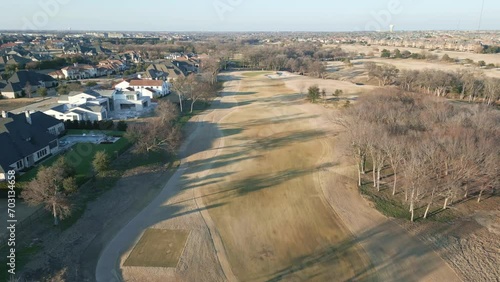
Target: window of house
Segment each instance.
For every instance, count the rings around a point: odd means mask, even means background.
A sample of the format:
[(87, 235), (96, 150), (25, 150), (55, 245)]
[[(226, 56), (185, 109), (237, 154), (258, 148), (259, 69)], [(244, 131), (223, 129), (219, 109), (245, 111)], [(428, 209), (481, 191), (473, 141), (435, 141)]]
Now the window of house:
[(37, 151), (37, 156), (38, 158), (42, 158), (43, 156), (47, 155), (47, 149), (44, 149), (42, 150), (38, 152)]
[(17, 162), (16, 165), (17, 169), (19, 169), (23, 168), (23, 161), (21, 160)]

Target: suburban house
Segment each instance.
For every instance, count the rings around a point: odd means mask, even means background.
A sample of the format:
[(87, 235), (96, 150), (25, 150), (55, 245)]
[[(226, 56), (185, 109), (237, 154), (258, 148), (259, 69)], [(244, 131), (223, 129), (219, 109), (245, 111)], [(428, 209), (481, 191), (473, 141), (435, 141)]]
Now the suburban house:
[(108, 112), (105, 107), (101, 106), (93, 105), (80, 105), (76, 106), (68, 104), (62, 104), (57, 106), (53, 106), (43, 111), (44, 113), (57, 119), (62, 121), (71, 120), (76, 120), (80, 121), (82, 120), (99, 121), (108, 118)]
[[(109, 74), (116, 73), (123, 71), (126, 69), (126, 64), (124, 63), (120, 60), (116, 60), (108, 59), (109, 60), (100, 61), (98, 65), (98, 70), (100, 70), (101, 76)], [(102, 71), (104, 70), (105, 72)]]
[(16, 115), (10, 113), (2, 112), (2, 117), (0, 120), (0, 180), (5, 180), (8, 170), (21, 171), (33, 166), (49, 156), (58, 152), (59, 148), (58, 135), (65, 131), (64, 124), (58, 120), (39, 112), (31, 114), (27, 112)]
[(93, 78), (98, 76), (98, 72), (96, 67), (90, 65), (84, 64), (80, 65), (76, 63), (72, 66), (69, 66), (61, 69), (61, 71), (66, 79), (80, 79)]
[(114, 59), (118, 59), (124, 62), (129, 64), (132, 63), (137, 64), (142, 62), (143, 60), (140, 54), (134, 51), (128, 51), (128, 52), (117, 54), (119, 55), (113, 55), (112, 58)]
[(22, 70), (23, 71), (18, 71), (11, 77), (6, 81), (0, 81), (0, 94), (7, 98), (16, 98), (22, 96), (22, 93), (27, 90), (27, 86), (30, 86), (31, 92), (35, 91), (39, 88), (49, 88), (57, 86), (58, 82), (52, 77), (48, 75), (39, 73), (34, 71), (30, 71)]
[(91, 106), (102, 106), (108, 111), (110, 110), (109, 99), (100, 95), (97, 91), (89, 91), (81, 92), (71, 91), (66, 98), (61, 97), (58, 101), (58, 103), (63, 104), (68, 104), (74, 106), (86, 105)]
[(108, 114), (110, 110), (110, 106), (109, 99), (100, 95), (99, 93), (91, 91), (85, 92), (70, 92), (68, 96), (63, 98), (59, 99), (58, 103), (62, 105), (52, 106), (40, 110), (44, 112), (44, 113), (62, 121), (69, 120), (84, 120), (99, 121), (108, 118)]
[(23, 57), (16, 53), (9, 54), (10, 52), (6, 54), (8, 55), (2, 56), (0, 56), (0, 64), (7, 65), (11, 65), (24, 66), (28, 63), (33, 61), (32, 60), (28, 58)]
[(60, 70), (55, 70), (57, 71), (49, 72), (48, 75), (55, 79), (65, 79), (66, 77), (62, 71)]
[(156, 80), (165, 80), (166, 82), (168, 75), (168, 66), (165, 64), (152, 64), (147, 67), (147, 68), (144, 75), (142, 77), (143, 79)]
[(137, 80), (131, 80), (129, 81), (125, 80), (115, 86), (115, 90), (131, 90), (140, 92), (143, 96), (147, 96), (151, 99), (168, 95), (170, 92), (170, 86), (168, 82), (161, 80), (141, 80), (135, 79)]
[(180, 60), (182, 59), (178, 59), (173, 61), (172, 60), (172, 64), (181, 70), (186, 75), (193, 73), (198, 73), (199, 67), (199, 62), (193, 59), (186, 59)]
[(108, 97), (112, 102), (114, 112), (115, 111), (122, 111), (127, 110), (142, 111), (147, 108), (151, 105), (151, 97), (143, 95), (138, 91), (132, 91), (126, 90), (117, 89), (113, 90), (108, 90), (96, 91), (104, 97)]

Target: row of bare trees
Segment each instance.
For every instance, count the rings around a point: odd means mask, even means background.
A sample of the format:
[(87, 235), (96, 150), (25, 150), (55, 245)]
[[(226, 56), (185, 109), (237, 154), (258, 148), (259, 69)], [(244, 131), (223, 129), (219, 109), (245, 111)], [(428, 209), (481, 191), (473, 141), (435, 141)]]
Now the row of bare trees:
[(479, 202), (485, 190), (490, 189), (494, 191), (499, 186), (500, 174), (498, 165), (500, 161), (500, 115), (497, 110), (481, 105), (456, 106), (444, 100), (429, 96), (425, 96), (394, 89), (382, 89), (361, 98), (356, 105), (345, 110), (337, 122), (346, 128), (345, 135), (350, 145), (349, 151), (356, 161), (358, 169), (358, 185), (362, 186), (363, 176), (367, 171), (366, 163), (371, 164), (371, 175), (373, 187), (378, 191), (383, 187), (390, 187), (392, 195), (402, 200), (408, 207), (411, 220), (415, 219), (415, 211), (419, 208), (426, 208), (422, 215), (425, 219), (437, 201), (442, 201), (443, 210), (456, 201), (465, 199), (473, 195), (477, 196)]
[(445, 97), (454, 92), (461, 99), (467, 98), (470, 103), (479, 99), (490, 105), (500, 100), (500, 79), (497, 78), (485, 77), (479, 72), (472, 70), (462, 70), (455, 72), (449, 72), (431, 69), (419, 70), (398, 70), (394, 65), (378, 65), (372, 62), (367, 62), (365, 65), (369, 77), (377, 79), (380, 86), (395, 85), (406, 91), (412, 91), (424, 93), (441, 97)]
[(408, 91), (420, 91), (440, 97), (444, 97), (451, 93), (458, 93), (460, 99), (468, 98), (469, 102), (475, 101), (481, 99), (490, 106), (492, 104), (500, 99), (500, 78), (484, 77), (480, 72), (476, 72), (472, 70), (462, 70), (455, 72), (448, 72), (431, 69), (419, 71), (415, 70), (409, 71), (402, 71), (396, 81), (399, 86)]
[(338, 47), (327, 49), (322, 49), (315, 45), (311, 44), (293, 44), (286, 46), (251, 46), (241, 50), (243, 65), (246, 67), (277, 71), (284, 70), (288, 70), (292, 72), (297, 72), (320, 78), (325, 78), (326, 74), (326, 69), (324, 61), (333, 60), (339, 58), (344, 58), (349, 55)]

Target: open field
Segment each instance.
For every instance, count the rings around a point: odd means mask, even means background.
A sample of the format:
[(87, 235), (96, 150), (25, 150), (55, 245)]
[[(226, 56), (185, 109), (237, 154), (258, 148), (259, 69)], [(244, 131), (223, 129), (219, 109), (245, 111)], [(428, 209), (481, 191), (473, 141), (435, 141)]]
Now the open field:
[[(240, 73), (231, 73), (232, 80), (226, 83), (222, 98), (214, 102), (209, 110), (188, 123), (192, 133), (181, 149), (182, 164), (154, 201), (118, 233), (101, 254), (96, 271), (97, 281), (143, 281), (247, 281), (342, 281), (346, 280), (369, 281), (461, 281), (454, 272), (427, 243), (421, 241), (375, 210), (362, 198), (355, 186), (355, 169), (336, 144), (338, 129), (333, 126), (331, 120), (334, 109), (304, 102), (304, 94), (296, 94), (303, 85), (315, 84), (332, 89), (344, 88), (359, 94), (373, 87), (355, 85), (348, 82), (331, 81), (291, 75), (273, 79), (261, 74), (245, 76)], [(176, 268), (129, 267), (124, 264), (138, 242), (143, 231), (149, 228), (190, 230), (190, 236)]]
[[(234, 99), (238, 105), (246, 105), (226, 117), (219, 125), (226, 135), (220, 147), (219, 152), (204, 170), (200, 164), (195, 165), (205, 172), (201, 175), (189, 175), (190, 181), (203, 185), (200, 193), (205, 206), (216, 206), (208, 211), (222, 239), (234, 275), (241, 281), (261, 281), (291, 279), (314, 281), (345, 280), (355, 277), (361, 279), (369, 277), (371, 273), (362, 274), (369, 263), (362, 251), (356, 244), (349, 244), (350, 234), (326, 202), (317, 181), (317, 170), (330, 166), (335, 160), (322, 159), (323, 150), (321, 142), (327, 137), (323, 131), (315, 130), (312, 117), (305, 114), (296, 104), (301, 99), (280, 80), (266, 80), (259, 76), (242, 81), (239, 93), (234, 93)], [(195, 177), (209, 177), (216, 175), (225, 176), (201, 182)]]
[[(441, 57), (445, 54), (448, 54), (451, 58), (466, 59), (470, 59), (476, 62), (482, 60), (484, 60), (487, 64), (491, 63), (496, 64), (500, 64), (500, 55), (496, 54), (482, 54), (467, 52), (450, 51), (440, 50), (434, 50), (429, 53), (435, 54)], [(424, 49), (404, 47), (384, 46), (380, 46), (374, 45), (370, 46), (356, 45), (350, 44), (341, 45), (341, 48), (349, 52), (357, 52), (366, 54), (370, 52), (374, 52), (375, 56), (380, 57), (380, 52), (384, 49), (390, 50), (391, 52), (395, 49), (399, 49), (401, 51), (407, 50), (413, 53), (420, 53), (423, 51), (429, 52), (428, 49)], [(335, 47), (326, 45), (325, 47)], [(379, 51), (374, 51), (374, 49), (379, 49)]]
[(147, 229), (144, 233), (139, 241), (136, 245), (128, 258), (125, 262), (124, 266), (153, 267), (176, 267), (185, 245), (188, 238), (189, 233), (182, 230), (173, 230)]
[(248, 77), (257, 77), (257, 76), (270, 74), (273, 72), (269, 71), (256, 71), (252, 72), (249, 72), (243, 73), (243, 76)]
[(485, 76), (500, 78), (500, 70), (494, 69), (481, 69), (477, 67), (469, 67), (458, 64), (450, 63), (445, 63), (422, 60), (404, 59), (395, 59), (373, 58), (375, 59), (354, 60), (353, 63), (357, 66), (361, 66), (366, 62), (374, 62), (378, 64), (387, 64), (396, 66), (399, 70), (413, 70), (434, 69), (443, 71), (454, 72), (460, 70), (472, 70), (484, 73)]

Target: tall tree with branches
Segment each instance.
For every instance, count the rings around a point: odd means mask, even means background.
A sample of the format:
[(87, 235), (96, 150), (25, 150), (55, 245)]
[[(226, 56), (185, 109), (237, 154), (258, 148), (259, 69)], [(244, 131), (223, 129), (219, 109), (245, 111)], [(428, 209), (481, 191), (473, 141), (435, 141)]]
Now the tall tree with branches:
[(42, 166), (37, 174), (36, 178), (28, 184), (26, 188), (22, 191), (22, 196), (28, 204), (34, 206), (43, 205), (46, 210), (51, 211), (54, 219), (54, 225), (58, 225), (59, 221), (65, 218), (71, 214), (71, 205), (68, 197), (64, 191), (66, 185), (69, 190), (75, 186), (74, 179), (69, 182), (64, 180), (72, 178), (64, 178), (64, 169), (59, 168), (58, 166), (46, 167)]

